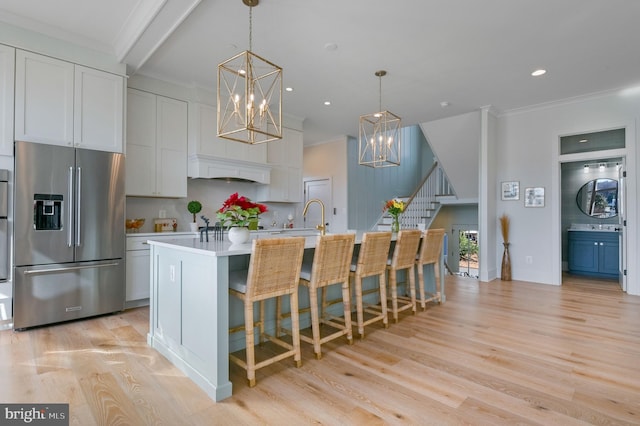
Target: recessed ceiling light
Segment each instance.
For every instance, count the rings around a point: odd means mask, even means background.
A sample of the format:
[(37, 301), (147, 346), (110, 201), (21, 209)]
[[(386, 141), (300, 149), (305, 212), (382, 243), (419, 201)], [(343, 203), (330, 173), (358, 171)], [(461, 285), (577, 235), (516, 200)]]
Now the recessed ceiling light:
[(540, 76), (545, 74), (546, 72), (546, 70), (544, 69), (537, 69), (530, 74), (533, 76)]
[(337, 50), (338, 46), (337, 43), (333, 42), (329, 42), (324, 45), (325, 50), (329, 51), (333, 51)]
[(440, 106), (444, 108), (448, 107), (449, 105), (450, 107), (450, 103), (447, 101), (442, 101), (441, 103), (440, 101)]
[(324, 101), (324, 105), (328, 106), (332, 104), (331, 103), (330, 101)]
[(291, 87), (287, 87), (286, 86), (285, 91), (290, 92), (292, 92), (294, 89)]
[(588, 139), (582, 139), (577, 142), (581, 143), (585, 143), (588, 142)]

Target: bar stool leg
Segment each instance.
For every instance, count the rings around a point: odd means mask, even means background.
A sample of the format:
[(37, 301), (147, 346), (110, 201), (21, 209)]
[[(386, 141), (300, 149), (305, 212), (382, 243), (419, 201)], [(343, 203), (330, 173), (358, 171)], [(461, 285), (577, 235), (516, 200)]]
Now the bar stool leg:
[(259, 303), (260, 314), (259, 315), (260, 320), (259, 325), (259, 344), (261, 347), (266, 340), (265, 335), (265, 301), (261, 300)]
[(379, 290), (380, 295), (381, 309), (383, 317), (383, 324), (385, 329), (389, 328), (388, 316), (387, 299), (387, 294), (386, 281), (385, 274), (380, 274), (378, 277), (380, 292)]
[(298, 292), (293, 292), (290, 296), (291, 323), (292, 331), (292, 342), (295, 353), (294, 356), (294, 361), (296, 368), (300, 368), (302, 365), (301, 354), (300, 339), (299, 312), (298, 307), (299, 303), (298, 296)]
[(417, 266), (418, 282), (420, 298), (420, 303), (422, 311), (426, 311), (425, 292), (424, 271), (423, 273), (424, 265), (422, 264), (418, 264)]
[[(347, 330), (347, 336), (348, 344), (351, 345), (353, 344), (353, 339), (351, 319), (351, 311), (350, 292), (349, 281), (347, 280), (342, 284), (342, 288), (343, 306), (345, 326)], [(323, 301), (324, 299), (324, 291), (323, 293)]]
[(278, 337), (280, 336), (282, 327), (282, 296), (278, 296), (277, 298), (276, 296), (276, 323), (275, 336)]
[(245, 335), (246, 357), (247, 371), (248, 387), (255, 387), (256, 383), (255, 374), (256, 368), (255, 370), (254, 329), (254, 316), (253, 301), (245, 301)]
[(360, 339), (364, 339), (364, 318), (363, 311), (362, 288), (362, 280), (360, 276), (356, 275), (354, 277), (354, 288), (356, 303), (356, 316), (357, 322), (358, 332)]
[(318, 304), (318, 300), (317, 289), (313, 289), (309, 288), (310, 307), (311, 319), (314, 350), (315, 356), (318, 361), (322, 357), (319, 339), (320, 334), (319, 321)]
[(438, 304), (442, 304), (442, 293), (440, 275), (440, 266), (439, 262), (433, 263), (434, 267), (434, 271), (435, 283), (437, 302)]
[(392, 305), (392, 311), (394, 323), (398, 323), (398, 312), (397, 289), (397, 272), (392, 270), (389, 274), (389, 284), (391, 293)]
[(416, 300), (415, 277), (415, 268), (413, 264), (407, 271), (407, 274), (409, 278), (410, 297), (412, 305), (412, 314), (416, 315), (416, 304), (417, 306)]

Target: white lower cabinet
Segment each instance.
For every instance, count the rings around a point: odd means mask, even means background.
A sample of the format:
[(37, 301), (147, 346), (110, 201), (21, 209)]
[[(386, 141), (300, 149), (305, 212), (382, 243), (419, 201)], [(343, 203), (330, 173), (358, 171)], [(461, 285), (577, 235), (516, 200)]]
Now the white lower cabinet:
[(195, 233), (172, 233), (142, 235), (138, 234), (131, 234), (127, 235), (126, 246), (126, 308), (149, 305), (150, 289), (150, 247), (146, 242), (151, 239), (159, 241), (185, 238), (189, 239), (197, 237)]

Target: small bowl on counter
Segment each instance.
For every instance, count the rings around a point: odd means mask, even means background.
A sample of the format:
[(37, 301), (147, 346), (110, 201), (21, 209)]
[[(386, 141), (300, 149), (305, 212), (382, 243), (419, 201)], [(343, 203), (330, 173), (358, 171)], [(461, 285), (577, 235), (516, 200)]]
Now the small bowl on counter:
[(143, 226), (145, 222), (145, 218), (140, 218), (136, 219), (126, 219), (125, 225), (126, 227), (126, 232), (129, 233), (135, 233), (139, 232), (139, 229)]

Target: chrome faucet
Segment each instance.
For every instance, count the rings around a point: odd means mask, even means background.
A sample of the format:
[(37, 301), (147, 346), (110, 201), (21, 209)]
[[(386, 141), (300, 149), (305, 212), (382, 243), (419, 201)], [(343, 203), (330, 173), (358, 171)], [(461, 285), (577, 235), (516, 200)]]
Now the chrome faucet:
[(325, 207), (321, 200), (317, 199), (312, 199), (308, 200), (304, 207), (303, 212), (303, 217), (306, 217), (307, 212), (309, 207), (311, 203), (317, 202), (321, 207), (321, 224), (317, 225), (316, 224), (316, 229), (318, 229), (321, 233), (321, 235), (325, 235), (326, 231), (325, 218)]

